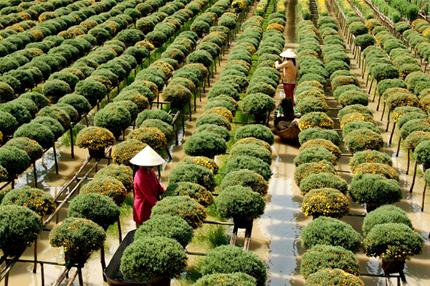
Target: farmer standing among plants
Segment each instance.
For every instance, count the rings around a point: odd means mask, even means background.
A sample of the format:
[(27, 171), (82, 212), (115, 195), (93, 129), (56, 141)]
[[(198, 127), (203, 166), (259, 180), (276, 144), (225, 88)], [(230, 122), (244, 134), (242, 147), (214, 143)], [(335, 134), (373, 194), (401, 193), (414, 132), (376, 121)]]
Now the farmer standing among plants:
[(293, 50), (289, 48), (281, 53), (280, 55), (284, 61), (280, 64), (277, 60), (275, 63), (275, 69), (282, 69), (281, 78), (282, 78), (283, 86), (286, 98), (291, 100), (294, 107), (294, 91), (296, 84), (297, 71), (296, 64), (296, 55)]
[(130, 163), (139, 167), (134, 177), (134, 190), (133, 213), (133, 219), (139, 227), (142, 223), (150, 218), (152, 208), (158, 201), (160, 196), (165, 190), (161, 185), (153, 169), (153, 167), (161, 165), (166, 161), (148, 145), (131, 159)]

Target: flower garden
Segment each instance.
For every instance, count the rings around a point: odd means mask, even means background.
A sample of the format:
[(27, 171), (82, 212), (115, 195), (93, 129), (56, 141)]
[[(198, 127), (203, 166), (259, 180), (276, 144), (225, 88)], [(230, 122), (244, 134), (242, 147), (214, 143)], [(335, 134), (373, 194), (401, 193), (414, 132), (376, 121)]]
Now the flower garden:
[[(81, 0), (7, 1), (0, 3), (0, 239), (1, 280), (12, 285), (87, 285), (240, 285), (248, 286), (285, 285), (296, 279), (303, 285), (376, 285), (386, 277), (393, 281), (430, 282), (415, 272), (408, 260), (415, 255), (424, 261), (428, 250), (428, 226), (416, 220), (426, 218), (426, 187), (430, 182), (430, 122), (428, 117), (430, 102), (430, 75), (427, 67), (430, 60), (430, 6), (423, 0), (299, 0), (295, 3), (279, 0)], [(276, 257), (263, 233), (271, 226), (271, 207), (276, 204), (274, 188), (297, 191), (296, 198), (301, 204), (296, 210), (303, 219), (295, 238), (301, 247), (290, 262), (284, 257), (282, 263), (296, 265), (296, 269), (280, 279), (273, 269)], [(273, 112), (280, 98), (281, 72), (273, 67), (285, 47), (291, 45), (291, 26), (296, 27), (297, 81), (294, 103), (299, 114), (299, 148), (287, 146), (272, 132)], [(128, 161), (147, 145), (167, 160), (157, 171), (166, 190), (152, 210), (151, 217), (136, 229), (132, 217), (134, 166)], [(288, 186), (276, 185), (279, 177), (288, 178)], [(296, 9), (296, 19), (286, 19), (290, 9)], [(289, 168), (285, 174), (277, 171), (280, 163)], [(51, 186), (53, 176), (61, 182)]]

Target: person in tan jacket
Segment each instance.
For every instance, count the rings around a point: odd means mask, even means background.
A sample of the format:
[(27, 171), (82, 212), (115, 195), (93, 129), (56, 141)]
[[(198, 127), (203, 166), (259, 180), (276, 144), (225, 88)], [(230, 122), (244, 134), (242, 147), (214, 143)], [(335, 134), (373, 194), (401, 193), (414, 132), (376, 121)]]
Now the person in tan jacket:
[(292, 49), (288, 49), (280, 54), (283, 59), (283, 63), (275, 62), (275, 68), (281, 70), (281, 76), (284, 90), (286, 98), (290, 98), (294, 107), (294, 91), (296, 84), (297, 71), (295, 58), (297, 57), (295, 53)]

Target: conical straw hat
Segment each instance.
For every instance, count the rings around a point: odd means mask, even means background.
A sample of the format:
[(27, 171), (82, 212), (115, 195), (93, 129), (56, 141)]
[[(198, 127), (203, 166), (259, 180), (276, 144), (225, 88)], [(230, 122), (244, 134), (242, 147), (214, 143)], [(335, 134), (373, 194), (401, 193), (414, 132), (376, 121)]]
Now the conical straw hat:
[(165, 163), (165, 160), (156, 152), (148, 145), (147, 146), (134, 156), (130, 161), (130, 163), (134, 165), (148, 167), (161, 165)]
[(294, 49), (288, 48), (287, 50), (283, 51), (280, 55), (281, 57), (286, 58), (296, 58), (296, 53), (292, 50)]

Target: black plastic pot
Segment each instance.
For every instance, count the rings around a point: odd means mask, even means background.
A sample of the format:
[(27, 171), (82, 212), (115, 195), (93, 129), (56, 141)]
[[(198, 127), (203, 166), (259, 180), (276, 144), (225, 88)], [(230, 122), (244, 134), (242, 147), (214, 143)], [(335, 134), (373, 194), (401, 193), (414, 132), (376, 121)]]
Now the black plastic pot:
[(405, 264), (405, 260), (398, 260), (386, 259), (382, 259), (382, 267), (386, 275), (394, 273), (402, 273), (404, 269)]
[(101, 148), (97, 149), (88, 149), (90, 157), (93, 158), (97, 159), (101, 159), (105, 157), (105, 148)]
[(233, 218), (233, 220), (235, 228), (252, 228), (253, 222), (253, 218), (249, 217), (236, 217), (238, 218)]
[(122, 255), (127, 246), (131, 244), (134, 240), (134, 236), (135, 230), (131, 230), (133, 231), (128, 232), (124, 239), (119, 246), (108, 265), (104, 271), (105, 276), (108, 284), (112, 286), (170, 286), (170, 278), (157, 278), (150, 281), (144, 282), (135, 281), (131, 280), (125, 280), (120, 271), (120, 263)]

